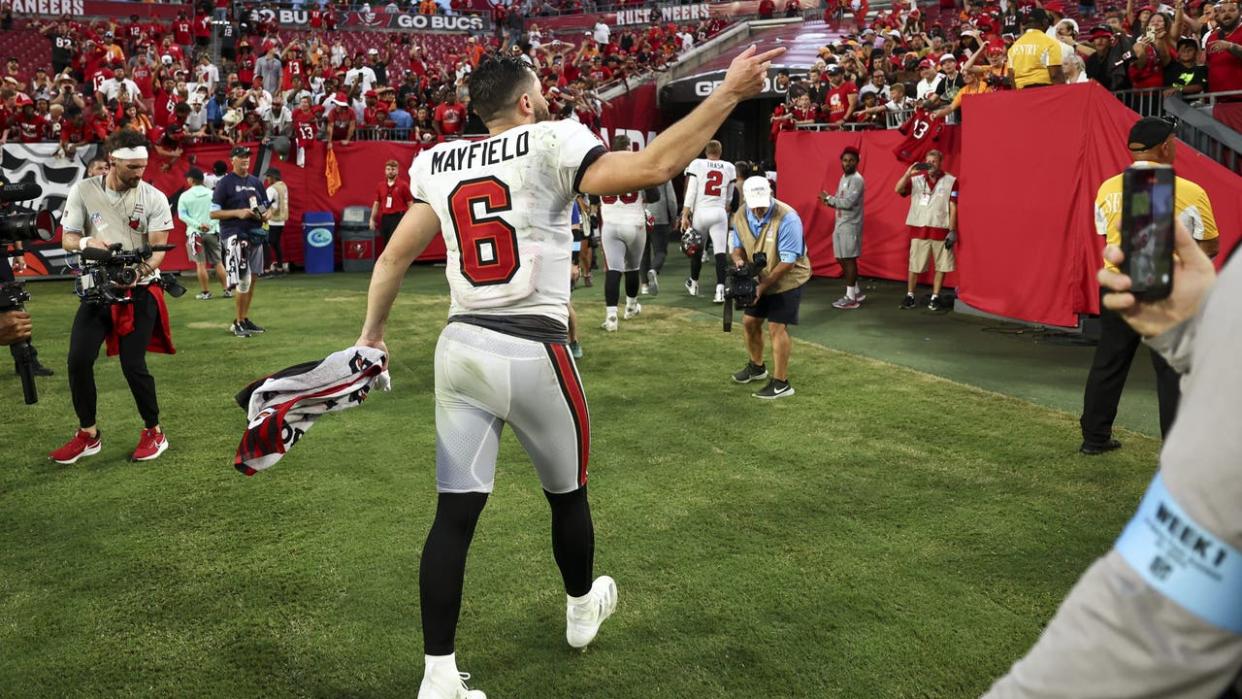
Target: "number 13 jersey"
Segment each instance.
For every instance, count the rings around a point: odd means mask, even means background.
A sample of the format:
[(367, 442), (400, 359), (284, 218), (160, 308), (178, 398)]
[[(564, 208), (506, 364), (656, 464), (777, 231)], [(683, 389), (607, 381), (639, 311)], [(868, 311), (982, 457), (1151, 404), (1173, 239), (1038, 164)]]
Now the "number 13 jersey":
[(414, 199), (430, 205), (438, 216), (447, 250), (446, 271), (451, 293), (450, 315), (540, 315), (568, 325), (571, 245), (570, 211), (580, 180), (591, 163), (606, 152), (598, 138), (581, 123), (570, 121), (547, 121), (510, 129), (486, 140), (445, 142), (419, 154), (409, 169)]

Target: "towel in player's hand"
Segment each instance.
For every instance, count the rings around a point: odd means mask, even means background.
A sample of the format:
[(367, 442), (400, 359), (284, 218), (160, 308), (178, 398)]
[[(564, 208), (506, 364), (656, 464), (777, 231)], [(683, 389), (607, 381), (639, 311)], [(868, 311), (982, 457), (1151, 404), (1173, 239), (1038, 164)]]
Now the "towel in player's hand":
[(246, 475), (271, 467), (293, 447), (320, 416), (360, 405), (371, 389), (390, 390), (392, 381), (386, 368), (387, 354), (378, 349), (358, 346), (334, 353), (324, 359), (295, 365), (253, 382), (236, 396), (237, 404), (247, 411), (248, 426), (235, 455), (234, 467)]

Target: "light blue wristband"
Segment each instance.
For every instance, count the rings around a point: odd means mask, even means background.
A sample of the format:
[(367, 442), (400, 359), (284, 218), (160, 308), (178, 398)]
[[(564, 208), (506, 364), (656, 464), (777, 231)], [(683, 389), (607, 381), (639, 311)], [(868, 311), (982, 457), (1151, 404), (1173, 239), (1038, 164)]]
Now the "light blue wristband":
[(1205, 622), (1237, 634), (1242, 634), (1242, 553), (1208, 531), (1192, 519), (1174, 500), (1158, 473), (1150, 485), (1135, 515), (1123, 531), (1114, 547), (1126, 562), (1150, 585), (1162, 594)]

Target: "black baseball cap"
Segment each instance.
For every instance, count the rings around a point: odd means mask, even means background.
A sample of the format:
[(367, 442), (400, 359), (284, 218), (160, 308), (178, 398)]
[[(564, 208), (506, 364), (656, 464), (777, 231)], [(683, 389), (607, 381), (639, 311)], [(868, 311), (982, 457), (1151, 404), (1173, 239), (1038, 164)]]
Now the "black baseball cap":
[(268, 168), (265, 173), (265, 176), (274, 180), (281, 180), (281, 172), (276, 168)]
[(236, 146), (232, 148), (230, 153), (231, 157), (250, 157), (251, 153), (250, 148), (243, 146)]
[(1199, 43), (1195, 39), (1187, 37), (1183, 37), (1178, 40), (1177, 45), (1177, 49), (1180, 49), (1184, 46), (1188, 46), (1197, 49), (1199, 48)]
[(1128, 146), (1131, 151), (1144, 151), (1158, 146), (1165, 142), (1175, 131), (1175, 125), (1168, 120), (1156, 117), (1147, 117), (1141, 119), (1134, 124), (1129, 133)]
[(190, 167), (186, 173), (186, 177), (200, 183), (204, 180), (204, 174), (202, 170), (196, 167)]

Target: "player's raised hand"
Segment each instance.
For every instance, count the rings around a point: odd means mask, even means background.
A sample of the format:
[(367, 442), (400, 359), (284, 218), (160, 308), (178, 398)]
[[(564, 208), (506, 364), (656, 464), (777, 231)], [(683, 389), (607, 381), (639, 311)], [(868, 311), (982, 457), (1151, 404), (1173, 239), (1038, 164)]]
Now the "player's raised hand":
[(740, 100), (750, 98), (762, 92), (771, 60), (785, 53), (785, 47), (779, 47), (759, 54), (753, 44), (733, 59), (727, 71), (720, 89)]

